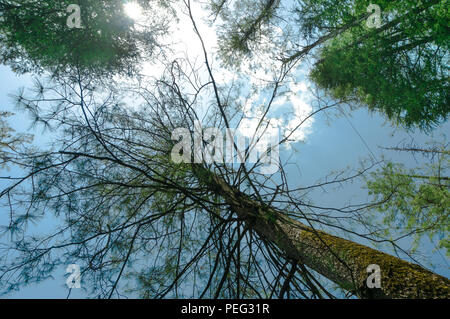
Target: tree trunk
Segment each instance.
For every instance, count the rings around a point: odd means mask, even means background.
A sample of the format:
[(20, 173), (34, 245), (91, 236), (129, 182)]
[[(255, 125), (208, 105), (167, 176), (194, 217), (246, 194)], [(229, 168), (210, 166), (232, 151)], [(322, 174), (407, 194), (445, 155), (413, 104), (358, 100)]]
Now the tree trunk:
[[(363, 245), (316, 230), (287, 216), (278, 210), (251, 199), (246, 195), (234, 189), (220, 177), (212, 175), (208, 180), (208, 184), (224, 197), (226, 201), (241, 219), (264, 239), (270, 241), (285, 253), (287, 259), (304, 264), (340, 286), (362, 298), (450, 298), (450, 280), (427, 270), (419, 266)], [(379, 265), (381, 272), (381, 288), (368, 288), (367, 283), (368, 276), (367, 267), (372, 264)]]

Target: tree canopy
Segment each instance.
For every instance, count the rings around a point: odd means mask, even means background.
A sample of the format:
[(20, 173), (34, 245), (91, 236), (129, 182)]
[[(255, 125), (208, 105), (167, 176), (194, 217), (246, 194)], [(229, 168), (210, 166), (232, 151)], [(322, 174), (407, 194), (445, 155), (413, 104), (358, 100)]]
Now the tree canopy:
[[(397, 2), (388, 1), (379, 3), (385, 18), (381, 27), (375, 30), (362, 26), (350, 30), (332, 39), (320, 52), (320, 58), (311, 73), (311, 78), (320, 86), (328, 90), (336, 97), (356, 96), (361, 103), (368, 105), (369, 109), (383, 112), (392, 121), (407, 127), (416, 126), (425, 129), (429, 129), (446, 120), (450, 111), (449, 86), (448, 52), (450, 44), (449, 27), (448, 23), (450, 15), (446, 1), (431, 1), (421, 4), (414, 1), (405, 1)], [(360, 12), (363, 13), (365, 3), (361, 0)], [(336, 21), (330, 20), (331, 27), (336, 27)]]
[(448, 256), (450, 252), (449, 234), (450, 228), (448, 207), (450, 207), (449, 178), (447, 174), (450, 162), (450, 153), (442, 144), (441, 147), (429, 148), (395, 148), (400, 151), (426, 154), (431, 161), (424, 168), (406, 169), (404, 165), (387, 162), (383, 168), (371, 174), (371, 178), (367, 180), (367, 186), (370, 194), (375, 196), (377, 201), (382, 203), (375, 208), (383, 214), (383, 222), (393, 228), (400, 228), (404, 233), (413, 232), (417, 243), (426, 234), (432, 242), (434, 237), (440, 238), (436, 248), (444, 248)]
[[(281, 59), (286, 63), (295, 63), (306, 56), (309, 52), (314, 51), (317, 57), (315, 64), (310, 73), (311, 79), (337, 99), (346, 98), (356, 98), (360, 105), (366, 105), (369, 109), (381, 112), (394, 123), (407, 127), (417, 127), (428, 130), (445, 121), (449, 112), (448, 52), (450, 40), (448, 23), (450, 16), (447, 1), (434, 0), (422, 3), (415, 1), (378, 1), (380, 27), (371, 26), (368, 22), (374, 12), (369, 10), (372, 1), (297, 0), (292, 7), (279, 1), (262, 1), (212, 1), (212, 9), (214, 13), (223, 17), (221, 51), (226, 61), (240, 61), (242, 57), (249, 57), (263, 48), (267, 36), (278, 45), (274, 52), (274, 59)], [(299, 26), (297, 32), (294, 26)]]
[[(150, 19), (146, 29), (139, 28), (136, 22), (124, 13), (124, 1), (120, 0), (103, 1), (99, 0), (83, 0), (77, 1), (77, 7), (73, 8), (73, 1), (66, 0), (48, 1), (29, 0), (23, 1), (1, 0), (0, 5), (0, 55), (2, 63), (10, 65), (15, 71), (22, 72), (50, 69), (54, 72), (65, 72), (68, 68), (76, 66), (80, 69), (100, 74), (104, 72), (126, 74), (136, 73), (136, 69), (145, 57), (158, 54), (161, 48), (159, 40), (166, 30), (168, 9), (166, 11), (159, 1), (138, 1), (144, 10), (158, 10), (159, 14), (145, 15)], [(70, 24), (79, 12), (80, 18), (80, 26)]]

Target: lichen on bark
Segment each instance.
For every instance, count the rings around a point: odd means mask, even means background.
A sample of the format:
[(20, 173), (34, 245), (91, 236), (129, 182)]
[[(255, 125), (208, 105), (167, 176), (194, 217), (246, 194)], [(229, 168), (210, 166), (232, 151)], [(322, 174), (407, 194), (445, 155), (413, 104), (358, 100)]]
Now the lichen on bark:
[[(243, 221), (263, 238), (273, 243), (284, 253), (286, 258), (305, 265), (347, 290), (362, 298), (450, 298), (450, 280), (414, 264), (364, 245), (317, 230), (289, 217), (283, 212), (254, 200), (230, 186), (221, 178), (214, 176), (212, 179), (213, 187), (218, 190), (225, 200)], [(368, 288), (367, 283), (368, 276), (367, 267), (372, 264), (379, 265), (381, 272), (381, 288)]]

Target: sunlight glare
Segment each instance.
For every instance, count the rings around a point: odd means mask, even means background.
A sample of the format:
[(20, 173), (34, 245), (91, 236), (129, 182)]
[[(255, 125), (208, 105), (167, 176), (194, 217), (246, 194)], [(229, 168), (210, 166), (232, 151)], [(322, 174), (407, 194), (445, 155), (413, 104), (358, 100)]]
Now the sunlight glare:
[(124, 5), (124, 7), (125, 13), (131, 18), (134, 20), (139, 20), (143, 18), (143, 11), (141, 7), (138, 3), (134, 2), (129, 2)]

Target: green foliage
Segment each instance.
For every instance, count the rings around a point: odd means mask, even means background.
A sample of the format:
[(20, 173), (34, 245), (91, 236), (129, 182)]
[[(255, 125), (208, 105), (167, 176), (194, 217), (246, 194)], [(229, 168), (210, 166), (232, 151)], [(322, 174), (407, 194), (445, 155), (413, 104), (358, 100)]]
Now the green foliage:
[(418, 175), (417, 170), (408, 170), (402, 165), (389, 162), (384, 168), (375, 172), (367, 182), (369, 194), (374, 196), (377, 203), (376, 210), (383, 213), (383, 222), (391, 228), (398, 229), (405, 233), (416, 231), (414, 235), (416, 244), (426, 233), (432, 240), (436, 235), (439, 239), (439, 248), (444, 248), (450, 256), (450, 243), (448, 238), (450, 230), (450, 225), (448, 216), (450, 205), (449, 178), (441, 175), (446, 169), (450, 168), (450, 160), (447, 155), (447, 159), (441, 158), (438, 164), (428, 165), (425, 169), (429, 175)]
[[(329, 41), (321, 51), (319, 60), (315, 65), (311, 73), (311, 79), (321, 87), (327, 90), (336, 98), (356, 98), (359, 102), (368, 106), (370, 110), (380, 111), (395, 123), (409, 127), (417, 126), (422, 129), (427, 130), (446, 120), (449, 113), (448, 49), (450, 44), (448, 29), (449, 13), (447, 1), (434, 1), (434, 4), (425, 4), (416, 8), (417, 1), (402, 1), (380, 3), (384, 20), (380, 29), (370, 29), (365, 26), (366, 19), (358, 26), (350, 29)], [(329, 12), (318, 15), (305, 22), (311, 33), (313, 29), (312, 25), (317, 17), (327, 18), (326, 23), (334, 29), (341, 23), (348, 23), (346, 17), (354, 10), (357, 16), (364, 14), (366, 4), (361, 5), (342, 7), (344, 2), (340, 2), (340, 8), (334, 16)]]
[[(70, 15), (67, 11), (68, 6), (75, 2), (70, 0), (44, 1), (27, 0), (18, 2), (16, 1), (0, 0), (0, 55), (2, 63), (10, 65), (15, 71), (20, 73), (45, 69), (51, 69), (58, 72), (63, 72), (68, 68), (75, 68), (92, 71), (97, 73), (108, 72), (126, 74), (132, 74), (136, 69), (136, 64), (141, 61), (144, 52), (151, 55), (158, 46), (156, 39), (164, 30), (164, 25), (161, 20), (163, 15), (150, 22), (149, 31), (137, 29), (133, 20), (125, 14), (122, 0), (81, 0), (76, 2), (81, 8), (81, 28), (69, 28), (66, 23)], [(149, 9), (157, 5), (156, 1), (140, 1), (144, 8)]]
[[(421, 3), (414, 0), (394, 1), (349, 0), (344, 1), (326, 0), (296, 0), (293, 6), (275, 1), (228, 1), (212, 0), (211, 11), (216, 15), (220, 15), (224, 23), (219, 31), (220, 56), (226, 65), (239, 65), (239, 61), (269, 50), (274, 59), (282, 58), (285, 63), (291, 63), (314, 53), (317, 58), (309, 77), (321, 88), (337, 99), (352, 100), (384, 115), (395, 124), (408, 128), (417, 127), (426, 131), (445, 121), (449, 113), (449, 70), (448, 65), (450, 38), (449, 25), (450, 17), (448, 0), (432, 0)], [(381, 28), (370, 28), (367, 23), (373, 12), (367, 12), (371, 3), (378, 5), (381, 11)], [(269, 40), (273, 46), (264, 45)]]
[(271, 37), (271, 30), (265, 27), (270, 21), (276, 17), (275, 14), (280, 2), (279, 0), (251, 1), (234, 1), (212, 0), (210, 3), (210, 10), (217, 16), (219, 15), (225, 23), (225, 27), (219, 30), (218, 41), (221, 49), (219, 53), (224, 63), (228, 65), (239, 65), (241, 59), (246, 56), (250, 55), (254, 49), (254, 44), (260, 40), (263, 36)]

